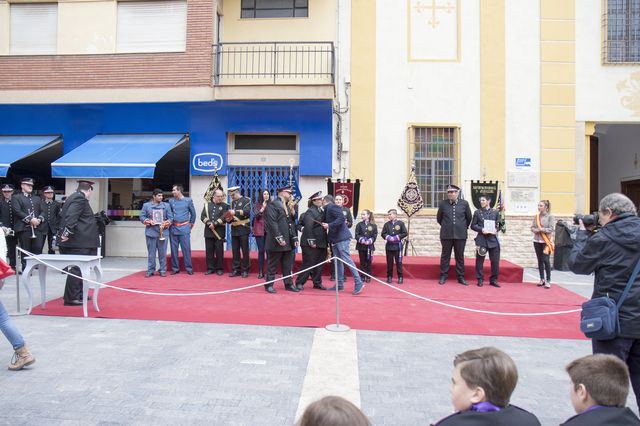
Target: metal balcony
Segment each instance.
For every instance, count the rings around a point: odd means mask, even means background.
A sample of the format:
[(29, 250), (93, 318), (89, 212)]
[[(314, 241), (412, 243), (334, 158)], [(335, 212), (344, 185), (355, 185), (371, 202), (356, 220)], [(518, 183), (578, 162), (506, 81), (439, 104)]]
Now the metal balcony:
[(335, 78), (335, 52), (333, 42), (234, 42), (232, 43), (221, 43), (213, 46), (213, 52), (215, 63), (213, 80), (215, 85), (280, 85), (284, 84), (305, 85), (323, 85), (334, 84)]

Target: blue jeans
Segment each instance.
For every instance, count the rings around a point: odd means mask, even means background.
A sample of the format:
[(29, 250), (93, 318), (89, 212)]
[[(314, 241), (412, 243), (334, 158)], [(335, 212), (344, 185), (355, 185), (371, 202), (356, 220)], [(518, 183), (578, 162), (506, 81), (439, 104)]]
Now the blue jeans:
[(173, 271), (178, 272), (180, 268), (179, 267), (179, 246), (181, 247), (184, 263), (185, 269), (188, 273), (193, 271), (191, 256), (190, 238), (190, 234), (176, 235), (172, 234), (170, 235), (171, 255), (171, 267)]
[(15, 351), (25, 345), (23, 337), (9, 316), (4, 306), (0, 300), (0, 329), (6, 337), (12, 346)]
[(167, 243), (166, 238), (163, 242), (157, 237), (152, 237), (146, 236), (146, 242), (148, 253), (148, 263), (147, 272), (155, 272), (156, 268), (156, 252), (158, 257), (159, 263), (159, 272), (166, 272), (166, 261)]
[(347, 264), (353, 276), (355, 284), (355, 288), (358, 289), (363, 285), (362, 280), (349, 253), (350, 241), (346, 240), (333, 244), (333, 254), (340, 259), (344, 260), (345, 263), (337, 261), (338, 270), (337, 283), (338, 287), (342, 287), (344, 284), (344, 265)]

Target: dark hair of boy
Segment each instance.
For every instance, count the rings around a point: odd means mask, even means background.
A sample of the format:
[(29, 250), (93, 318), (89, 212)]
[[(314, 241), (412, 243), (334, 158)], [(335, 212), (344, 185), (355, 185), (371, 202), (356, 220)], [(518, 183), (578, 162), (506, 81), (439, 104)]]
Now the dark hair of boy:
[(511, 395), (515, 388), (518, 380), (518, 375), (517, 368), (511, 357), (502, 351), (494, 347), (486, 347), (467, 351), (457, 355), (454, 360), (454, 366), (460, 365), (460, 374), (469, 388), (481, 387), (484, 391), (486, 400), (494, 405), (502, 407), (506, 407), (509, 403)]
[(397, 214), (397, 210), (395, 209), (390, 209), (389, 211), (388, 209), (388, 214), (395, 213), (393, 214)]
[(358, 407), (344, 398), (337, 396), (328, 396), (310, 404), (306, 409), (301, 418), (296, 425), (299, 426), (371, 426), (371, 423)]
[(616, 356), (601, 354), (595, 354), (576, 359), (566, 366), (566, 370), (570, 377), (576, 391), (580, 384), (584, 385), (588, 393), (595, 402), (600, 405), (607, 406), (624, 407), (626, 403), (629, 390), (629, 373), (626, 364)]

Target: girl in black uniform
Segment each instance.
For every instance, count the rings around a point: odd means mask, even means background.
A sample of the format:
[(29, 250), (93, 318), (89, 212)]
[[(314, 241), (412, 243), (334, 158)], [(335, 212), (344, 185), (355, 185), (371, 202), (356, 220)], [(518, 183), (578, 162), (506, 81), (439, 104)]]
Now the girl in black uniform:
[[(371, 266), (373, 253), (375, 250), (374, 243), (378, 234), (377, 228), (371, 211), (367, 210), (363, 210), (361, 213), (361, 217), (362, 221), (358, 223), (355, 230), (356, 248), (358, 250), (360, 262), (360, 270), (363, 271), (369, 275), (371, 275)], [(365, 275), (361, 274), (362, 281), (370, 282), (370, 277)]]

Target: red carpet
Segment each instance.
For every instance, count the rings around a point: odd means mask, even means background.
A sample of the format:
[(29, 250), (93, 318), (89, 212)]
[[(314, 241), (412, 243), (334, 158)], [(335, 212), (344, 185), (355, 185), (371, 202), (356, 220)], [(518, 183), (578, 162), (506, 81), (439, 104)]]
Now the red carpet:
[[(105, 288), (100, 291), (99, 302), (102, 312), (96, 313), (90, 303), (88, 312), (91, 317), (265, 325), (311, 327), (321, 327), (335, 322), (335, 293), (311, 289), (309, 281), (301, 293), (285, 292), (281, 281), (274, 286), (279, 292), (274, 295), (267, 294), (262, 286), (244, 291), (219, 295), (181, 297), (141, 295)], [(341, 322), (355, 329), (394, 331), (579, 339), (584, 338), (578, 329), (579, 313), (534, 317), (501, 316), (461, 311), (424, 301), (374, 282), (368, 284), (361, 295), (352, 296), (353, 278), (348, 278), (345, 291), (340, 293)], [(502, 312), (542, 312), (563, 311), (579, 308), (584, 299), (573, 293), (556, 286), (548, 291), (530, 283), (503, 283), (500, 289), (487, 286), (480, 288), (474, 285), (464, 287), (450, 280), (442, 287), (434, 280), (406, 279), (405, 284), (398, 288), (440, 301), (469, 308)], [(158, 292), (195, 292), (224, 290), (258, 283), (254, 273), (247, 279), (212, 276), (179, 274), (175, 276), (144, 278), (140, 272), (109, 283), (114, 286)], [(64, 307), (61, 298), (48, 303), (45, 310), (35, 306), (32, 313), (37, 315), (82, 316), (81, 307)], [(325, 279), (325, 285), (332, 283)]]
[[(431, 279), (438, 280), (440, 259), (436, 257), (416, 256), (408, 256), (403, 258), (403, 272), (406, 278)], [(500, 279), (505, 282), (518, 283), (523, 281), (523, 268), (506, 260), (500, 260)], [(372, 266), (372, 275), (379, 277), (386, 277), (386, 258), (382, 255), (375, 255)], [(192, 251), (192, 260), (194, 271), (199, 272), (206, 272), (205, 251)], [(465, 263), (465, 277), (469, 280), (475, 280), (475, 258), (466, 258)], [(257, 273), (258, 269), (257, 260), (257, 252), (251, 252), (251, 271)], [(228, 272), (231, 268), (231, 252), (225, 252), (224, 268)], [(294, 271), (299, 270), (301, 263), (301, 254), (297, 253)], [(485, 276), (490, 276), (490, 266), (487, 258), (484, 266)], [(452, 263), (449, 272), (449, 279), (455, 279), (455, 267)], [(359, 264), (358, 255), (351, 255), (357, 267)], [(329, 276), (329, 265), (325, 265), (324, 273)], [(180, 258), (181, 270), (185, 269)], [(168, 256), (168, 266), (170, 263), (170, 256)]]

